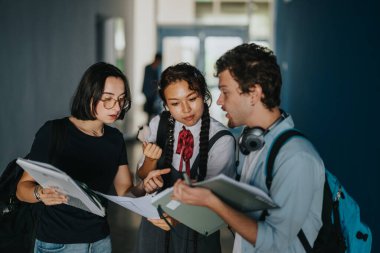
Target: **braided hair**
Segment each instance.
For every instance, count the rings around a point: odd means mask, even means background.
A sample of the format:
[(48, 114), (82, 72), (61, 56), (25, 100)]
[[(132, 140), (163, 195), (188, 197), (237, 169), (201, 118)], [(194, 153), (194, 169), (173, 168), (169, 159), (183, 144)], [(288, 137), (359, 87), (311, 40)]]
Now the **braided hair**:
[[(171, 84), (178, 81), (185, 81), (189, 84), (189, 89), (195, 91), (203, 98), (204, 104), (204, 108), (202, 118), (199, 146), (199, 166), (198, 181), (202, 181), (205, 177), (207, 173), (208, 147), (209, 143), (210, 116), (209, 111), (209, 106), (211, 103), (211, 95), (203, 75), (197, 68), (187, 63), (180, 63), (169, 67), (162, 73), (159, 85), (159, 94), (164, 104), (166, 105), (166, 101), (164, 93), (165, 89)], [(167, 167), (171, 166), (174, 152), (174, 132), (175, 120), (170, 113), (168, 124), (168, 140), (166, 148), (164, 164)]]

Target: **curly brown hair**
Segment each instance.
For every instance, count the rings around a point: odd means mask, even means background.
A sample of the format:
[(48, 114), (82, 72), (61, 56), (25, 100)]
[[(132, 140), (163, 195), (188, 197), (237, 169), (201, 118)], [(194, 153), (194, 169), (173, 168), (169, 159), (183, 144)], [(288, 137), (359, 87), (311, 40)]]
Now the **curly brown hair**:
[(263, 104), (269, 109), (279, 106), (281, 101), (280, 96), (282, 83), (282, 79), (279, 65), (277, 63), (276, 57), (271, 50), (253, 43), (249, 44), (245, 43), (234, 48), (228, 51), (218, 59), (215, 66), (216, 70), (215, 76), (218, 76), (223, 71), (228, 70), (234, 79), (238, 82), (239, 86), (243, 93), (248, 93), (250, 88), (254, 85), (260, 85), (263, 91), (264, 95), (262, 99)]

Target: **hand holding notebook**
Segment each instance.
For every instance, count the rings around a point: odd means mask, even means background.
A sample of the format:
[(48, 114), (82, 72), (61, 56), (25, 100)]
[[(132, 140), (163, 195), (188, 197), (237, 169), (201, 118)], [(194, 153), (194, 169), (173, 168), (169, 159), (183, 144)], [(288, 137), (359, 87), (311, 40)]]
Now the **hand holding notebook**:
[[(238, 210), (243, 212), (247, 212), (272, 208), (276, 208), (277, 206), (265, 192), (257, 188), (234, 180), (223, 175), (219, 175), (211, 179), (194, 184), (196, 186), (207, 188), (229, 205)], [(172, 199), (173, 192), (173, 188), (169, 188), (158, 194), (152, 198), (153, 205), (159, 208), (173, 218), (204, 235), (208, 235), (218, 230), (226, 225), (222, 219), (215, 213), (208, 208), (202, 206), (188, 205)]]

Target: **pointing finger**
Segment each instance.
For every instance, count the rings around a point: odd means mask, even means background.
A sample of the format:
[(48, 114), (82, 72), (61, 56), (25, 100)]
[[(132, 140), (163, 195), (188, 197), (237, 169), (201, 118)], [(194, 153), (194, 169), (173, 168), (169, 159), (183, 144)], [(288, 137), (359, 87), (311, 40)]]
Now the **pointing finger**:
[(170, 168), (166, 168), (166, 169), (159, 170), (159, 174), (157, 175), (162, 175), (170, 173), (171, 169)]

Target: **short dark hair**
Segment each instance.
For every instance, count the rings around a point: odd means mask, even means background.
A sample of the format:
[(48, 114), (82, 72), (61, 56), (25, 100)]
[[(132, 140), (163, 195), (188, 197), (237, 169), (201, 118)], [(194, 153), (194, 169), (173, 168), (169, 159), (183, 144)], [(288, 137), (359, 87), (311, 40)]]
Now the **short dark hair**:
[(78, 119), (83, 120), (95, 120), (96, 118), (95, 113), (96, 107), (101, 98), (102, 94), (104, 90), (106, 79), (109, 77), (114, 77), (121, 78), (124, 84), (126, 101), (129, 105), (126, 109), (122, 110), (118, 118), (119, 119), (123, 119), (126, 112), (130, 109), (131, 101), (131, 95), (127, 78), (118, 68), (113, 65), (103, 62), (99, 62), (90, 66), (85, 72), (82, 77), (75, 93), (72, 100), (71, 107), (71, 115)]
[(238, 82), (239, 86), (243, 93), (249, 93), (249, 88), (256, 84), (260, 85), (264, 93), (264, 97), (262, 100), (263, 104), (269, 109), (279, 106), (281, 101), (280, 97), (282, 82), (281, 72), (275, 56), (271, 50), (253, 43), (249, 44), (245, 43), (228, 51), (217, 60), (216, 65), (216, 76), (228, 69), (233, 78)]
[(158, 51), (155, 55), (155, 58), (153, 59), (160, 61), (162, 60), (162, 54), (159, 52)]

